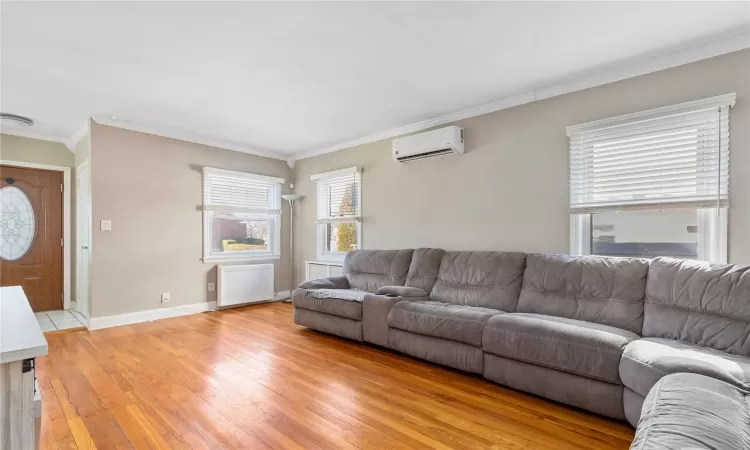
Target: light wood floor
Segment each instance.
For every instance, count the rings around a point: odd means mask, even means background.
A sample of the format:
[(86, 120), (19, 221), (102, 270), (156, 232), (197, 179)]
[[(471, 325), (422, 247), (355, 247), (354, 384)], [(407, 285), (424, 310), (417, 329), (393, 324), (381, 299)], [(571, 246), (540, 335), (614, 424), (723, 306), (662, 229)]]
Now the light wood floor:
[(477, 376), (467, 375), (378, 348), (331, 337), (292, 324), (290, 304), (266, 304), (90, 332), (84, 331), (48, 336), (49, 355), (38, 360), (38, 372), (43, 398), (42, 449), (112, 449), (127, 448), (228, 449), (284, 448), (313, 449), (355, 448), (520, 449), (627, 449), (633, 433), (629, 426), (495, 385)]

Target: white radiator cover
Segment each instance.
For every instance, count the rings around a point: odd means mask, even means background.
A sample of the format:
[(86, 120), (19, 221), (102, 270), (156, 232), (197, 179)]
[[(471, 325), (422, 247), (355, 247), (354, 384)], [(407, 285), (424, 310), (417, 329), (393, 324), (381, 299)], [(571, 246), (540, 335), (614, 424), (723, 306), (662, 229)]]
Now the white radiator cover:
[(274, 264), (253, 264), (251, 265), (220, 265), (216, 268), (218, 273), (217, 282), (217, 307), (224, 307), (273, 300), (275, 295), (274, 286)]

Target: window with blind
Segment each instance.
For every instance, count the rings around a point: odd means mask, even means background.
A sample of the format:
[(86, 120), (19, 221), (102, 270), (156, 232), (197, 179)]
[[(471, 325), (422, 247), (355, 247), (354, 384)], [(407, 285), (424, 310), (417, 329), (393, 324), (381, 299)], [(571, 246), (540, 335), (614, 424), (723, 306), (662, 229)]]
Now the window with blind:
[(203, 171), (204, 261), (235, 260), (255, 260), (278, 259), (280, 254), (280, 196), (283, 179), (247, 173), (205, 167)]
[(726, 262), (726, 217), (729, 204), (729, 109), (735, 102), (735, 94), (721, 96), (568, 127), (567, 132), (570, 139), (570, 182), (571, 250), (573, 254), (597, 254), (613, 256), (668, 256)]
[(317, 238), (318, 260), (341, 260), (347, 251), (361, 247), (361, 172), (355, 167), (313, 175), (310, 179), (316, 182), (317, 225)]

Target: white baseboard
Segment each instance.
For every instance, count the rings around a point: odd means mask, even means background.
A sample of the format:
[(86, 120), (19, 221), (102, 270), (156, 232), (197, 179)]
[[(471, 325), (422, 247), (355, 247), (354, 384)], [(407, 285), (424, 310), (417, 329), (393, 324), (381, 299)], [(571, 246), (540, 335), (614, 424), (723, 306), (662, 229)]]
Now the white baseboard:
[[(168, 308), (162, 308), (122, 314), (109, 316), (90, 318), (88, 325), (89, 330), (93, 330), (132, 324), (182, 316), (215, 310), (217, 306), (215, 301), (213, 302), (206, 302), (184, 305)], [(282, 291), (276, 293), (271, 301), (280, 301), (289, 298), (289, 291)]]
[(167, 318), (176, 317), (199, 313), (216, 309), (216, 302), (204, 302), (192, 304), (184, 305), (168, 308), (162, 308), (102, 317), (94, 317), (89, 319), (89, 330), (93, 330), (144, 322), (153, 321)]

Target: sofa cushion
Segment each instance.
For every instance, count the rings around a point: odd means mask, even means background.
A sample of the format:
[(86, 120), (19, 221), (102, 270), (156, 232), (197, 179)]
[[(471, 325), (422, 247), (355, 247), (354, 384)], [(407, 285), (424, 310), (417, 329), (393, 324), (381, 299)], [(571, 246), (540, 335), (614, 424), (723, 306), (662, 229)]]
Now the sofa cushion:
[(349, 282), (349, 287), (375, 293), (381, 286), (404, 286), (411, 261), (413, 250), (407, 249), (405, 250), (352, 250), (346, 254), (344, 262), (344, 272)]
[(543, 315), (514, 313), (495, 316), (489, 319), (485, 325), (482, 339), (484, 351), (500, 356), (611, 383), (620, 383), (618, 372), (621, 355), (627, 344), (639, 337), (635, 333), (629, 331), (594, 323)]
[[(623, 386), (576, 375), (566, 372), (502, 357), (484, 352), (484, 377), (497, 383), (516, 389), (617, 419), (624, 419), (623, 402)], [(557, 447), (543, 447), (551, 450)]]
[(750, 266), (741, 266), (661, 258), (656, 258), (651, 263), (646, 290), (645, 316), (643, 330), (643, 337), (657, 337), (680, 340), (740, 355), (750, 356)]
[(405, 284), (410, 287), (420, 288), (429, 294), (436, 282), (442, 258), (446, 250), (435, 248), (419, 248), (414, 251)]
[(389, 326), (395, 328), (423, 335), (458, 341), (478, 347), (482, 346), (482, 329), (486, 320), (497, 314), (502, 314), (502, 311), (478, 307), (455, 305), (433, 301), (403, 301), (395, 305), (389, 312), (388, 321)]
[(295, 308), (293, 312), (293, 319), (295, 324), (307, 327), (315, 330), (358, 341), (363, 341), (363, 321), (352, 319), (300, 308)]
[(593, 322), (628, 330), (640, 334), (643, 320), (643, 307), (646, 279), (649, 267), (648, 260), (587, 256), (576, 257), (565, 255), (529, 254), (526, 260), (526, 268), (523, 279), (523, 286), (517, 308), (515, 312), (541, 314)]
[(696, 374), (681, 373), (665, 377), (652, 389), (645, 400), (634, 440), (630, 450), (722, 449), (750, 449), (750, 393), (714, 379)]
[(685, 342), (659, 338), (644, 338), (629, 343), (624, 352), (620, 366), (620, 376), (624, 385), (641, 395), (645, 397), (653, 386), (664, 376), (672, 373), (685, 372), (700, 374), (724, 381), (739, 387), (750, 388), (750, 358), (731, 354)]
[(452, 340), (422, 335), (392, 328), (388, 336), (388, 347), (392, 349), (418, 358), (465, 371), (480, 374), (483, 370), (484, 355), (481, 348)]
[(525, 254), (521, 253), (497, 252), (446, 252), (443, 256), (441, 261), (437, 279), (430, 293), (431, 299), (439, 302), (496, 309), (504, 311), (515, 311), (522, 282), (525, 263)]
[(357, 290), (331, 289), (296, 289), (292, 297), (292, 302), (295, 308), (305, 309), (352, 319), (361, 320), (363, 307), (362, 304), (366, 292)]

